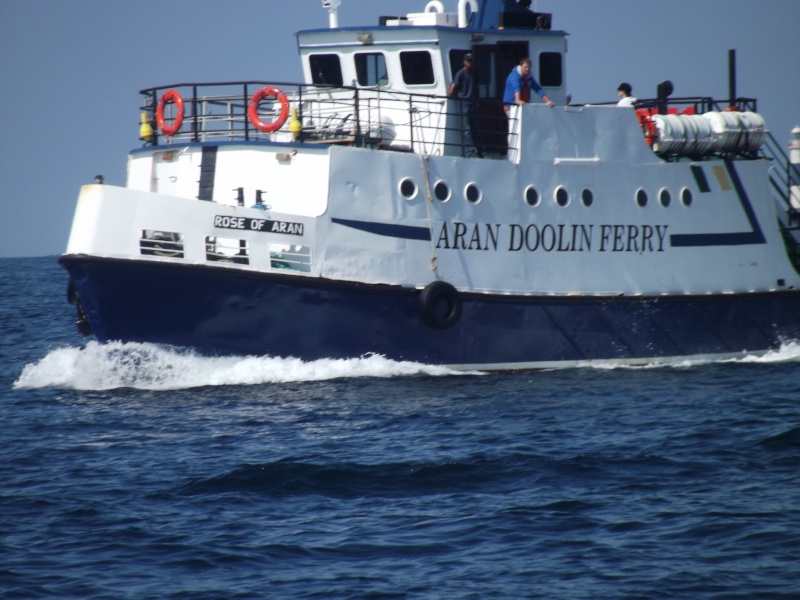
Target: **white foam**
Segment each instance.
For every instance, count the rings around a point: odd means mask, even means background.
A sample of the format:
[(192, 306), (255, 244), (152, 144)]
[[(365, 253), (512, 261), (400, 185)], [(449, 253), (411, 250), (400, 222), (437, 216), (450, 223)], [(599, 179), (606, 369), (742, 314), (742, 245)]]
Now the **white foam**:
[(741, 358), (730, 361), (728, 362), (753, 363), (774, 363), (791, 362), (800, 360), (800, 342), (793, 341), (783, 343), (779, 349), (769, 351), (760, 355), (747, 355)]
[[(324, 359), (308, 362), (293, 358), (280, 358), (265, 356), (227, 357), (206, 357), (188, 351), (145, 344), (112, 342), (105, 344), (90, 341), (84, 348), (68, 347), (53, 350), (38, 362), (26, 365), (13, 385), (14, 389), (59, 388), (83, 390), (106, 390), (120, 388), (155, 390), (186, 389), (207, 386), (252, 385), (365, 377), (389, 378), (419, 375), (438, 376), (478, 374), (474, 372), (456, 371), (445, 367), (390, 360), (378, 354), (350, 359)], [(779, 349), (757, 354), (744, 353), (736, 357), (675, 359), (635, 365), (609, 361), (595, 361), (575, 364), (571, 367), (605, 370), (668, 368), (688, 368), (717, 363), (765, 364), (800, 361), (800, 342), (792, 341), (783, 344)]]
[(581, 365), (600, 370), (631, 369), (676, 368), (689, 368), (712, 364), (767, 364), (800, 361), (800, 342), (794, 341), (783, 342), (780, 348), (764, 352), (754, 353), (742, 352), (732, 356), (721, 357), (717, 356), (668, 359), (662, 359), (654, 360), (640, 364), (628, 364), (612, 361), (597, 361)]
[(161, 347), (150, 344), (89, 342), (84, 348), (69, 347), (53, 350), (38, 362), (26, 365), (13, 388), (65, 388), (83, 390), (105, 390), (119, 388), (129, 388), (153, 390), (172, 390), (206, 386), (251, 385), (359, 377), (393, 377), (418, 375), (447, 376), (461, 373), (442, 367), (389, 360), (379, 354), (350, 359), (324, 359), (308, 362), (292, 358), (277, 358), (265, 356), (227, 357), (206, 357), (187, 351)]

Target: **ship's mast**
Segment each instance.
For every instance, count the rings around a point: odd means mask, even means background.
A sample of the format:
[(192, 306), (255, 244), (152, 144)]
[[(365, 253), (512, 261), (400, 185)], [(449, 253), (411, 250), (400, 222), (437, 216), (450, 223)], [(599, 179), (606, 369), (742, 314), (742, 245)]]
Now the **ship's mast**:
[(340, 7), (342, 0), (322, 0), (322, 6), (328, 10), (329, 14), (329, 27), (333, 29), (338, 27), (338, 8)]

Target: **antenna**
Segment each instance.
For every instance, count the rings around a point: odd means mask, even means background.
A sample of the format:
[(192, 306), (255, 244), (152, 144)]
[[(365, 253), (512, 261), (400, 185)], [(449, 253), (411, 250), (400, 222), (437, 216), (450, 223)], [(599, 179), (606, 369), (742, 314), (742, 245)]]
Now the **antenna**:
[(334, 28), (338, 28), (338, 9), (342, 2), (342, 0), (322, 0), (322, 6), (329, 11), (329, 27), (333, 29)]

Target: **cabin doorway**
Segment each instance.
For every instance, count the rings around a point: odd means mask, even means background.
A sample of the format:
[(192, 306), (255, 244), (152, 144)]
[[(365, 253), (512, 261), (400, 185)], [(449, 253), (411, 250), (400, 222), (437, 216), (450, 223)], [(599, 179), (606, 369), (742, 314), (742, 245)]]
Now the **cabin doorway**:
[(519, 64), (522, 59), (529, 56), (529, 46), (527, 42), (517, 42), (511, 41), (488, 45), (474, 45), (472, 51), (475, 56), (475, 66), (480, 86), (479, 120), (484, 142), (488, 152), (503, 155), (508, 153), (508, 126), (507, 119), (502, 103), (506, 80), (512, 69)]

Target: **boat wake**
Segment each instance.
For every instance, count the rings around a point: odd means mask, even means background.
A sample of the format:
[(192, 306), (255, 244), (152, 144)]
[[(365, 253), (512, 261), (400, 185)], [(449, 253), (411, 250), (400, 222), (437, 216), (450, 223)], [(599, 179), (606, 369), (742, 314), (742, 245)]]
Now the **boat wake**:
[(408, 362), (393, 361), (379, 355), (371, 355), (350, 359), (324, 359), (308, 362), (292, 358), (278, 358), (266, 356), (222, 357), (201, 356), (191, 351), (148, 344), (114, 342), (102, 344), (92, 341), (82, 348), (68, 347), (53, 350), (38, 362), (26, 365), (14, 385), (14, 389), (59, 388), (82, 390), (105, 390), (123, 388), (150, 390), (174, 390), (208, 386), (249, 385), (327, 380), (340, 378), (371, 377), (387, 378), (419, 375), (444, 376), (464, 374), (444, 367)]
[(689, 368), (712, 364), (768, 364), (800, 361), (800, 341), (786, 341), (778, 349), (756, 354), (745, 353), (740, 356), (729, 358), (707, 357), (709, 358), (700, 357), (688, 359), (673, 359), (641, 365), (634, 365), (606, 362), (599, 362), (587, 363), (585, 367), (601, 370), (630, 369), (679, 368)]
[[(102, 344), (92, 341), (82, 348), (68, 347), (53, 350), (38, 362), (26, 365), (12, 387), (19, 389), (54, 388), (98, 391), (122, 388), (149, 390), (175, 390), (209, 386), (252, 385), (366, 377), (385, 378), (416, 376), (443, 376), (479, 374), (475, 372), (456, 371), (446, 367), (391, 360), (379, 355), (371, 355), (350, 359), (324, 359), (308, 362), (298, 359), (263, 356), (227, 357), (211, 357), (199, 355), (189, 350), (147, 344), (114, 342)], [(602, 370), (669, 368), (689, 368), (712, 364), (778, 363), (800, 361), (800, 342), (793, 341), (783, 344), (780, 349), (757, 355), (746, 355), (730, 359), (699, 358), (636, 366), (605, 362), (584, 363), (578, 367)]]

